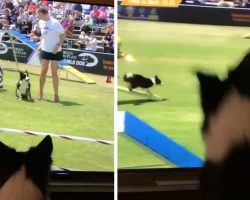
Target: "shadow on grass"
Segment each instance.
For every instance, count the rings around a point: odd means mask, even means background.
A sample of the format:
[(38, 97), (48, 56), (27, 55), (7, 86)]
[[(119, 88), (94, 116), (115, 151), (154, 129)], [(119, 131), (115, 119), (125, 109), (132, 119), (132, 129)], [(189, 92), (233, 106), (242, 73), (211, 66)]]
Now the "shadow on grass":
[(33, 98), (29, 100), (25, 99), (23, 101), (30, 103), (35, 103), (35, 100)]
[(118, 105), (128, 105), (126, 104), (141, 105), (147, 103), (155, 103), (163, 101), (167, 101), (169, 99), (152, 100), (154, 99), (138, 99), (134, 100), (124, 100), (118, 101)]
[(16, 99), (17, 101), (21, 101), (29, 103), (35, 103), (35, 100), (33, 99), (27, 100), (29, 99), (25, 99), (19, 100), (17, 97)]
[[(75, 103), (77, 102), (67, 101), (61, 101), (57, 104), (60, 104), (64, 106), (81, 106), (84, 104)], [(45, 101), (52, 103), (56, 103), (54, 101), (47, 99), (42, 100)]]
[(0, 89), (0, 93), (3, 93), (7, 91), (6, 89)]

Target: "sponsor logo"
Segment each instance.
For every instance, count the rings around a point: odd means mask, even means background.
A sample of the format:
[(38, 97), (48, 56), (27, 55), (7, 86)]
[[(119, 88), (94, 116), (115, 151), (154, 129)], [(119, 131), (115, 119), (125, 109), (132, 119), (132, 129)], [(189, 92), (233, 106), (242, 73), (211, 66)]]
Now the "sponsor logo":
[(97, 65), (98, 63), (98, 59), (94, 54), (88, 53), (82, 53), (78, 55), (81, 59), (81, 61), (80, 61), (82, 66), (89, 67), (93, 67)]
[(3, 54), (7, 53), (8, 49), (7, 45), (3, 43), (0, 43), (0, 54)]

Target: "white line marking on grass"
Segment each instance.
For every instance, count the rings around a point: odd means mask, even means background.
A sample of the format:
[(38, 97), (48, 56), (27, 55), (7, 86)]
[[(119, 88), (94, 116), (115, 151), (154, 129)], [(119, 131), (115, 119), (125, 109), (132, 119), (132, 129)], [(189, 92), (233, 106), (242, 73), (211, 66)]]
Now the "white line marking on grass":
[(0, 128), (0, 132), (3, 132), (17, 134), (21, 134), (37, 136), (45, 136), (50, 135), (51, 137), (63, 139), (68, 140), (79, 141), (90, 142), (94, 142), (107, 145), (113, 145), (114, 143), (114, 141), (104, 140), (90, 138), (75, 136), (63, 135), (51, 133), (39, 132), (31, 131), (27, 130), (23, 130), (7, 128)]

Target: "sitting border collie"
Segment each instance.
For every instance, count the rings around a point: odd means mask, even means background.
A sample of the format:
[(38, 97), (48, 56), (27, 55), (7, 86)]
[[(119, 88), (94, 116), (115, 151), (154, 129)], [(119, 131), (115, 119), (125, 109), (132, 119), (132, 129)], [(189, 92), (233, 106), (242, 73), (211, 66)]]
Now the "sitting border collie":
[(156, 85), (161, 85), (161, 81), (158, 76), (156, 76), (152, 78), (148, 78), (143, 76), (139, 74), (136, 74), (128, 73), (124, 75), (123, 78), (124, 81), (127, 82), (129, 91), (131, 91), (136, 88), (139, 88), (146, 89), (149, 94), (152, 95), (153, 95), (149, 89)]
[(31, 85), (29, 79), (30, 81), (29, 76), (29, 74), (27, 70), (25, 72), (21, 72), (20, 70), (20, 79), (17, 84), (16, 89), (16, 96), (19, 100), (23, 100), (23, 99), (27, 100), (31, 100), (32, 99), (31, 96), (31, 90), (30, 92)]
[(0, 141), (0, 200), (48, 200), (48, 191), (47, 193), (49, 173), (52, 162), (51, 153), (52, 155), (53, 147), (52, 140), (50, 136), (46, 136), (36, 147), (32, 147), (29, 151), (25, 152), (16, 152), (16, 150), (7, 146)]
[(200, 200), (217, 200), (240, 199), (250, 199), (250, 114), (250, 51), (243, 59), (235, 69), (229, 71), (228, 76), (224, 79), (220, 79), (216, 74), (206, 74), (199, 72), (197, 74), (200, 86), (200, 92), (201, 106), (203, 111), (204, 117), (202, 128), (202, 134), (205, 147), (205, 163), (201, 172), (200, 183)]

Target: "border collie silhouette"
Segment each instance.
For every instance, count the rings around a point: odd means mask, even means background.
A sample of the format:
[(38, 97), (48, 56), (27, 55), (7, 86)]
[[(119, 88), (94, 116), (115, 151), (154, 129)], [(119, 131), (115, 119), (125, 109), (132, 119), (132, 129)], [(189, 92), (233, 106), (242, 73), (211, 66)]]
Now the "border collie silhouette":
[(30, 148), (27, 152), (18, 152), (14, 149), (7, 146), (0, 141), (0, 200), (48, 200), (48, 181), (50, 169), (52, 162), (51, 156), (53, 148), (52, 140), (50, 136), (47, 136), (35, 147)]
[(235, 69), (229, 71), (227, 77), (222, 80), (216, 75), (208, 74), (197, 72), (197, 76), (200, 84), (200, 93), (201, 105), (204, 116), (202, 128), (202, 134), (205, 147), (205, 162), (201, 173), (200, 182), (200, 199), (207, 200), (249, 199), (250, 197), (250, 112), (250, 52), (248, 52), (243, 59)]

